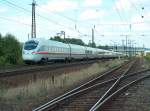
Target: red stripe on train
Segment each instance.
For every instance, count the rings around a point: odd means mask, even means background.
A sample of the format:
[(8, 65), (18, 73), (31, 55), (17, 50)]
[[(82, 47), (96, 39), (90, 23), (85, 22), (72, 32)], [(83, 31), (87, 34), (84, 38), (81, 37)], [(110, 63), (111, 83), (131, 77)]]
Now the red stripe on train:
[[(44, 52), (32, 52), (32, 54), (62, 54), (69, 55), (71, 53), (56, 53)], [(87, 55), (85, 54), (71, 54), (74, 55)]]
[(32, 52), (32, 54), (49, 54), (49, 52)]

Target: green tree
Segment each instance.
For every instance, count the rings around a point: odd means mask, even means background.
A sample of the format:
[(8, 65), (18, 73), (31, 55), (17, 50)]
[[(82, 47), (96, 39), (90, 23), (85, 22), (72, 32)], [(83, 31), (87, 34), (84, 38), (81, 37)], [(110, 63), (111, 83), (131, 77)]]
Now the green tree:
[(3, 39), (3, 43), (4, 43), (3, 47), (4, 51), (4, 56), (6, 60), (5, 62), (9, 63), (10, 64), (18, 64), (21, 60), (21, 46), (19, 42), (14, 38), (16, 37), (10, 34), (6, 34)]
[(4, 53), (3, 50), (4, 52), (3, 46), (4, 42), (3, 44), (3, 39), (1, 33), (0, 35), (0, 66), (3, 66), (5, 63)]
[(68, 43), (75, 44), (84, 46), (86, 44), (80, 39), (71, 38), (67, 38), (63, 40), (65, 41), (63, 42)]
[(67, 43), (75, 44), (80, 45), (84, 45), (82, 46), (87, 45), (80, 39), (70, 38), (66, 38), (64, 39), (59, 36), (55, 36), (54, 38), (50, 38), (51, 40), (55, 40), (60, 42)]
[(96, 44), (95, 43), (91, 43), (89, 40), (88, 46), (91, 47), (96, 48)]
[(0, 58), (3, 54), (3, 41), (1, 33), (0, 36)]
[(54, 38), (50, 38), (51, 40), (60, 41), (58, 42), (63, 42), (63, 40), (60, 36), (55, 36)]
[(96, 48), (108, 50), (112, 47), (107, 46), (109, 45), (101, 46), (101, 45)]

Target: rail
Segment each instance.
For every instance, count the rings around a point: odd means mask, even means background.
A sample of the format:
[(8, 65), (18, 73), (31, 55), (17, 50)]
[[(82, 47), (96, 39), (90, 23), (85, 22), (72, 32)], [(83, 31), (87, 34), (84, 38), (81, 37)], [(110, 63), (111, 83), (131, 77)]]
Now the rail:
[(107, 82), (112, 82), (116, 80), (117, 79), (114, 79), (102, 82), (91, 86), (87, 87), (86, 86), (99, 79), (104, 77), (105, 76), (106, 76), (114, 71), (118, 70), (119, 69), (129, 63), (125, 63), (125, 64), (119, 66), (109, 71), (104, 73), (98, 77), (80, 86), (62, 95), (50, 101), (45, 104), (43, 104), (43, 105), (39, 107), (34, 109), (33, 111), (42, 111), (60, 102), (61, 101), (62, 101), (70, 97), (83, 92), (90, 89), (91, 88), (93, 88), (97, 86), (98, 85), (103, 85), (109, 83)]
[(22, 69), (10, 70), (6, 71), (8, 70), (0, 72), (0, 77), (4, 77), (13, 76), (27, 74), (40, 71), (54, 70), (58, 68), (73, 67), (71, 66), (80, 65), (91, 64), (97, 61), (95, 60), (91, 61), (86, 61), (82, 62), (84, 61), (80, 62), (73, 63), (69, 63), (65, 64), (67, 63), (57, 64), (51, 64), (53, 65), (50, 64), (42, 66), (33, 66), (30, 68), (31, 67), (26, 67)]

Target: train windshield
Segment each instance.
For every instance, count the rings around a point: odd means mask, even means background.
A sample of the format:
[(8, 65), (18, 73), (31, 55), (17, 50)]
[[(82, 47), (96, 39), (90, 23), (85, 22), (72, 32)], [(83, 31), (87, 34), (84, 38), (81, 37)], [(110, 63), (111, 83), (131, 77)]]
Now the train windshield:
[(32, 50), (36, 48), (38, 44), (38, 42), (36, 41), (31, 40), (31, 41), (26, 42), (24, 46), (24, 49), (27, 50)]

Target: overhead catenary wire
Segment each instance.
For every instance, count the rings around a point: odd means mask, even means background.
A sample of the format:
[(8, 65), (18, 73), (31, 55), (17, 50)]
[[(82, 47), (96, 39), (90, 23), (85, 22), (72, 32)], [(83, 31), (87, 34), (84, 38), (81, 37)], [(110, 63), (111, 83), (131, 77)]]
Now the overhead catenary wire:
[[(31, 24), (21, 22), (21, 21), (9, 18), (2, 16), (0, 16), (0, 19), (6, 21), (16, 24), (18, 24), (23, 25), (27, 27), (31, 27)], [(49, 30), (41, 28), (40, 30), (45, 31), (45, 30), (49, 31)], [(37, 25), (38, 27), (38, 24)]]
[[(74, 19), (63, 14), (55, 11), (55, 12), (49, 10), (51, 9), (41, 7), (39, 6), (40, 9), (47, 11), (50, 11), (48, 12), (62, 17), (74, 23), (75, 23), (76, 26), (77, 20), (78, 19)], [(88, 24), (81, 22), (80, 21), (81, 24), (88, 25), (89, 23)], [(76, 15), (76, 17), (77, 17), (77, 16)]]
[[(70, 21), (75, 22), (76, 22), (76, 20), (63, 14), (59, 13), (55, 11), (55, 12), (49, 10), (49, 9), (41, 7), (38, 7), (44, 10), (48, 11), (53, 14), (60, 16)], [(43, 3), (43, 2), (42, 1), (42, 3)]]
[(115, 7), (115, 9), (121, 21), (124, 22), (124, 20), (121, 15), (116, 5), (116, 0), (113, 0), (113, 3)]
[[(54, 24), (61, 26), (61, 27), (64, 27), (72, 31), (75, 31), (81, 35), (88, 35), (80, 32), (78, 28), (76, 29), (72, 27), (68, 27), (64, 25), (59, 23), (60, 23), (54, 20), (52, 20), (51, 18), (45, 17), (37, 13), (36, 14), (39, 17), (41, 18), (48, 21), (48, 22), (50, 22)], [(12, 7), (15, 7), (24, 10), (24, 12), (29, 13), (30, 14), (31, 12), (30, 10), (26, 9), (18, 5), (14, 4), (14, 3), (7, 0), (1, 0), (7, 2), (7, 4)], [(123, 18), (122, 17), (121, 14), (119, 14), (120, 12), (118, 13), (118, 11), (116, 10), (121, 20), (122, 21), (124, 22)], [(100, 25), (112, 25), (112, 24), (100, 24)], [(134, 23), (133, 24), (140, 24), (140, 22)], [(117, 24), (118, 26), (119, 24)], [(120, 24), (123, 25), (123, 24)], [(68, 19), (68, 20), (70, 20)], [(65, 16), (65, 15), (64, 15)], [(70, 18), (70, 17), (69, 17)], [(67, 19), (67, 18), (66, 18)], [(121, 18), (122, 18), (122, 19)], [(29, 24), (28, 24), (29, 25)], [(126, 24), (127, 25), (127, 24)], [(77, 26), (76, 27), (77, 27)], [(97, 32), (98, 32), (98, 31)], [(81, 37), (81, 36), (80, 37)]]
[[(58, 22), (51, 19), (43, 16), (37, 13), (36, 14), (37, 16), (45, 20), (47, 20), (47, 21), (60, 26), (68, 29), (69, 30), (74, 31), (74, 28), (68, 27), (59, 23)], [(9, 7), (11, 5), (12, 6), (20, 9), (28, 13), (31, 13), (31, 11), (24, 8), (11, 2), (7, 0), (1, 0), (4, 1), (9, 4)]]
[[(122, 13), (124, 16), (123, 17), (125, 22), (128, 22), (128, 19), (126, 18), (128, 18), (125, 12), (124, 6), (123, 6), (122, 2), (120, 2), (120, 6), (122, 9)], [(121, 14), (117, 6), (116, 7), (116, 3), (115, 5), (116, 9), (120, 15), (121, 17)], [(118, 2), (116, 0), (113, 1)]]
[[(49, 9), (41, 7), (38, 7), (46, 11), (48, 11), (53, 14), (60, 16), (66, 19), (75, 23), (74, 28), (75, 31), (80, 34), (84, 35), (86, 34), (81, 33), (77, 27), (77, 19), (74, 19), (67, 16), (63, 14), (51, 11)], [(83, 37), (81, 35), (78, 36)], [(86, 25), (88, 24), (83, 24)], [(42, 3), (43, 3), (43, 2), (42, 1)], [(76, 15), (76, 17), (77, 17), (77, 16)], [(81, 21), (81, 23), (82, 23), (82, 22)]]
[[(124, 24), (125, 22), (120, 13), (116, 5), (116, 0), (112, 0), (113, 3), (115, 7), (116, 12), (118, 15), (120, 19)], [(124, 26), (124, 29), (126, 29), (126, 26)], [(127, 21), (126, 20), (126, 22), (127, 22)]]
[[(52, 13), (56, 15), (58, 15), (67, 19), (73, 22), (77, 22), (78, 21), (65, 15), (60, 13), (54, 12), (51, 11), (49, 9), (40, 7), (42, 9), (48, 11), (50, 11), (50, 13)], [(135, 7), (137, 11), (138, 11), (136, 6), (134, 5), (136, 4), (133, 4), (134, 3), (130, 1), (134, 7)], [(122, 21), (123, 21), (123, 18), (121, 16), (120, 11), (119, 13), (119, 15)], [(125, 17), (124, 15), (125, 21), (127, 21), (126, 15)], [(143, 22), (138, 22), (140, 23), (132, 23), (135, 24), (139, 24)], [(103, 25), (109, 25), (107, 24), (100, 24)], [(94, 7), (97, 8), (101, 8), (99, 7)], [(89, 7), (85, 7), (83, 8), (87, 8)], [(121, 24), (116, 24), (119, 25)], [(43, 1), (42, 3), (44, 3)], [(86, 23), (85, 25), (87, 25)], [(121, 5), (122, 5), (122, 4), (121, 3)], [(93, 8), (93, 7), (92, 6), (92, 8)], [(117, 10), (119, 11), (118, 9)], [(81, 21), (81, 23), (82, 23), (82, 22)]]
[[(141, 19), (143, 15), (144, 18), (146, 18), (144, 16), (142, 11), (145, 10), (143, 8), (145, 7), (143, 6), (141, 1), (138, 2), (140, 2), (140, 6), (139, 6), (141, 8), (138, 8), (138, 7), (133, 1), (128, 0), (135, 9), (137, 11), (138, 15), (141, 15)], [(141, 23), (144, 23), (149, 24), (150, 22), (149, 21), (145, 21), (146, 20), (144, 19), (143, 18), (144, 22), (143, 20)]]
[[(56, 14), (65, 18), (73, 22), (75, 22), (75, 25), (74, 30), (73, 28), (71, 29), (76, 31), (76, 32), (80, 34), (84, 35), (86, 34), (81, 33), (77, 27), (76, 22), (78, 21), (76, 20), (75, 20), (62, 14), (58, 13), (51, 12), (51, 13)], [(48, 9), (39, 7), (42, 9), (49, 11)], [(83, 37), (81, 35), (78, 36)]]
[(130, 0), (127, 0), (132, 4), (130, 5), (134, 7), (134, 8), (137, 12), (137, 13), (141, 14), (134, 2)]
[(0, 16), (0, 19), (11, 22), (18, 24), (20, 24), (31, 27), (31, 24), (27, 24), (19, 21), (17, 20), (12, 19)]

